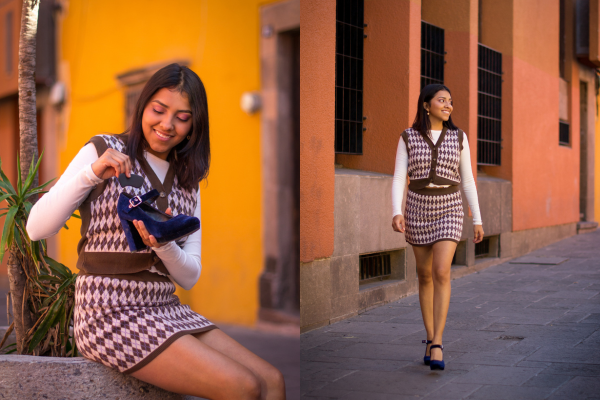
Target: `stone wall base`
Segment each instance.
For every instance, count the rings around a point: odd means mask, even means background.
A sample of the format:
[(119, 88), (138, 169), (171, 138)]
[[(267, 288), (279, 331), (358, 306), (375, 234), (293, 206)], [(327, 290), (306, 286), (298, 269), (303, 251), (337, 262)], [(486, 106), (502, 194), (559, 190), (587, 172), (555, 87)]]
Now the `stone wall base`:
[(198, 398), (171, 393), (118, 372), (98, 363), (82, 358), (71, 358), (41, 357), (18, 355), (0, 355), (0, 399), (54, 400), (64, 399), (77, 400), (116, 399), (172, 400), (189, 400)]

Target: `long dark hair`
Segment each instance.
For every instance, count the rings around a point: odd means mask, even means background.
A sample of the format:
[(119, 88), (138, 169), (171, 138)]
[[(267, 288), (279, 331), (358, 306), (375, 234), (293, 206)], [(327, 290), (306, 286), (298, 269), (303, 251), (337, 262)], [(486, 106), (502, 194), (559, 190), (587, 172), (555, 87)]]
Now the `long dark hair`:
[[(442, 90), (450, 92), (449, 88), (442, 84), (429, 84), (424, 87), (421, 92), (418, 101), (417, 113), (413, 123), (412, 128), (423, 134), (427, 135), (431, 129), (431, 124), (426, 110), (423, 105), (424, 101), (430, 104), (431, 100), (436, 93)], [(443, 121), (443, 126), (449, 129), (459, 129), (453, 122), (450, 115), (448, 121)]]
[(159, 69), (149, 80), (144, 87), (136, 104), (131, 126), (123, 133), (119, 135), (123, 138), (126, 144), (124, 153), (128, 155), (134, 164), (135, 159), (143, 160), (143, 151), (150, 146), (144, 136), (142, 126), (142, 118), (145, 107), (155, 93), (162, 88), (166, 88), (187, 94), (192, 113), (192, 127), (188, 135), (190, 139), (185, 139), (171, 150), (167, 159), (173, 166), (180, 186), (190, 191), (208, 176), (210, 161), (209, 127), (207, 99), (205, 88), (197, 74), (187, 67), (174, 63)]

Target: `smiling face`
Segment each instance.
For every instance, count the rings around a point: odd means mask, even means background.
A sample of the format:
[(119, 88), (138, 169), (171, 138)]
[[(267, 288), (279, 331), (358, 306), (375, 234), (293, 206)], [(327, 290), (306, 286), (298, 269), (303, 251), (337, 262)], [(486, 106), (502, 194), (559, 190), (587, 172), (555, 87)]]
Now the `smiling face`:
[(144, 108), (142, 119), (142, 128), (145, 139), (149, 145), (148, 152), (164, 160), (166, 160), (171, 149), (186, 139), (186, 136), (191, 133), (192, 123), (192, 115), (187, 94), (166, 88), (162, 88), (154, 94)]
[(429, 116), (432, 128), (432, 129), (442, 123), (448, 120), (453, 109), (451, 96), (449, 92), (445, 90), (440, 90), (432, 98), (429, 103), (426, 102), (423, 104), (425, 109), (429, 110)]

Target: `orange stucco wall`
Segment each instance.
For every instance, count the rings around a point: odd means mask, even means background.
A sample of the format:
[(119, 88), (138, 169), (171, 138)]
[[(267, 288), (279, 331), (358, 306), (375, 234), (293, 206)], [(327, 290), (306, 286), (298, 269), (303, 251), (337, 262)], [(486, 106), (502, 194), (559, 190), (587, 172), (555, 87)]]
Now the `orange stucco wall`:
[[(522, 230), (575, 222), (579, 219), (578, 193), (579, 189), (579, 137), (573, 133), (571, 147), (558, 146), (559, 62), (558, 55), (559, 17), (559, 0), (504, 1), (482, 0), (480, 42), (503, 53), (503, 84), (502, 129), (503, 145), (501, 166), (482, 168), (488, 174), (513, 181), (513, 231)], [(579, 132), (579, 114), (573, 110), (570, 102), (571, 132)], [(570, 81), (578, 81), (576, 63), (571, 63), (566, 70)], [(571, 98), (579, 98), (578, 85), (570, 85)]]
[(393, 174), (397, 146), (402, 131), (412, 124), (416, 111), (420, 82), (420, 40), (421, 2), (409, 0), (366, 0), (365, 5), (366, 38), (364, 43), (363, 104), (363, 115), (367, 116), (363, 126), (367, 128), (363, 135), (363, 155), (336, 155), (336, 161), (345, 167), (384, 173)]
[(300, 68), (301, 72), (300, 93), (300, 113), (301, 117), (300, 140), (300, 240), (301, 244), (300, 255), (301, 262), (308, 262), (318, 258), (330, 257), (333, 252), (334, 233), (334, 139), (335, 97), (335, 54), (336, 4), (335, 0), (302, 0), (301, 5)]
[[(18, 101), (16, 96), (11, 96), (0, 101), (0, 129), (0, 159), (2, 162), (1, 168), (10, 180), (14, 187), (16, 183), (17, 171), (16, 153), (19, 146), (18, 141), (19, 134), (18, 131)], [(6, 275), (7, 271), (7, 264), (8, 254), (5, 254), (3, 261), (0, 264), (0, 275)], [(0, 217), (0, 228), (4, 226), (4, 222), (5, 216)], [(7, 202), (0, 202), (0, 208), (7, 207)], [(0, 214), (4, 213), (1, 210)]]
[[(471, 166), (475, 179), (477, 179), (477, 106), (478, 96), (477, 92), (478, 78), (478, 0), (429, 0), (422, 5), (422, 20), (444, 29), (445, 38), (446, 62), (444, 69), (444, 84), (451, 90), (454, 107), (452, 114), (453, 122), (465, 132), (470, 146)], [(468, 214), (472, 216), (470, 208)]]

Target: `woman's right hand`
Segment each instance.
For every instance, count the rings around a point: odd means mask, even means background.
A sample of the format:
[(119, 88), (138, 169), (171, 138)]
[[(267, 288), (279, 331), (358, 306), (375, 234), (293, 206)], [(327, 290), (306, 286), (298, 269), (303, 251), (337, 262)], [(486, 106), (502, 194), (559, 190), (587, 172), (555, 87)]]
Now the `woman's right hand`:
[(94, 173), (98, 178), (105, 180), (114, 176), (118, 177), (121, 173), (125, 173), (128, 178), (131, 176), (131, 170), (132, 168), (130, 158), (126, 155), (114, 149), (108, 148), (103, 155), (96, 160), (91, 166)]
[(404, 233), (405, 231), (405, 223), (403, 215), (400, 214), (393, 217), (392, 226), (394, 230), (394, 231)]

